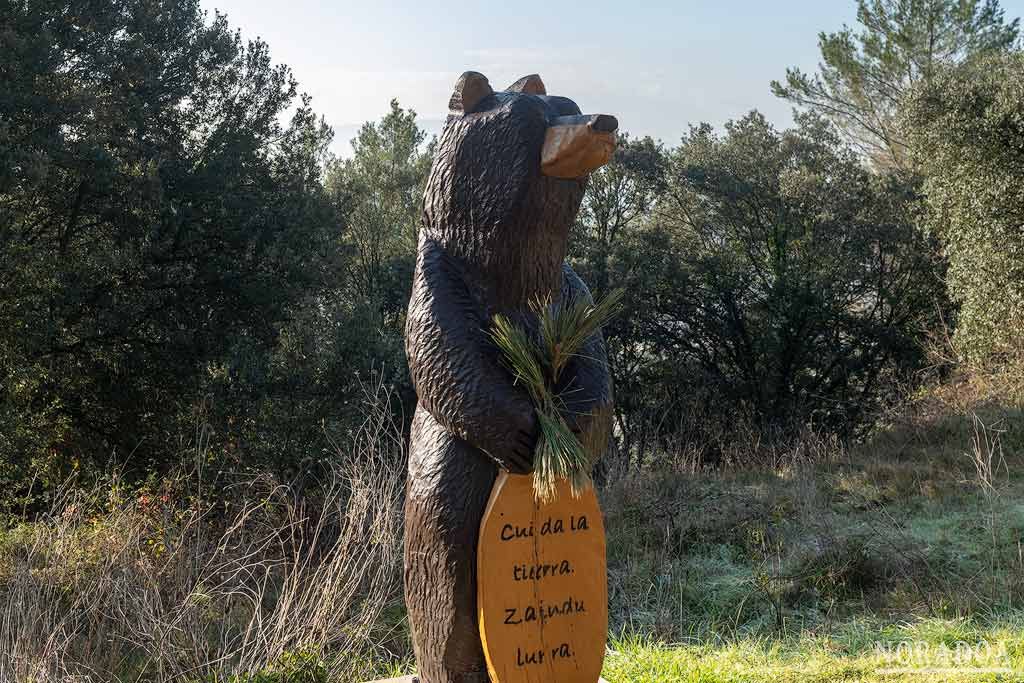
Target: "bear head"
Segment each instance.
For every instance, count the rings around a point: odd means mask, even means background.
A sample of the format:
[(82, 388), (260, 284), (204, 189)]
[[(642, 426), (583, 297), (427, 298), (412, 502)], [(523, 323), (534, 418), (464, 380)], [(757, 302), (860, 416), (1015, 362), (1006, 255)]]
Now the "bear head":
[(549, 96), (539, 76), (526, 76), (505, 90), (495, 92), (481, 73), (465, 72), (457, 82), (449, 104), (450, 113), (437, 146), (424, 197), (422, 237), (441, 243), (474, 271), (499, 308), (519, 306), (533, 297), (557, 293), (570, 230), (582, 200), (589, 173), (609, 160), (615, 148), (616, 118), (606, 115), (582, 115), (578, 106), (567, 97)]

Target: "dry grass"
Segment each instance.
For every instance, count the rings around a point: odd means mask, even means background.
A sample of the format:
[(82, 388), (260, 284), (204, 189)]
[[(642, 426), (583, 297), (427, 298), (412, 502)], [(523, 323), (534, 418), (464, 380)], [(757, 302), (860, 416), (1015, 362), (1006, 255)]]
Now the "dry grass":
[(350, 451), (338, 453), (337, 464), (304, 495), (296, 486), (262, 479), (233, 484), (216, 507), (208, 507), (197, 493), (202, 467), (159, 490), (119, 502), (109, 512), (94, 514), (93, 496), (67, 487), (45, 518), (0, 534), (0, 681), (145, 680), (153, 681), (244, 680), (309, 656), (338, 680), (353, 681), (378, 673), (368, 662), (386, 659), (382, 644), (401, 639), (401, 509), (404, 456), (402, 436), (385, 408), (387, 396), (378, 394), (370, 404), (369, 418)]
[(785, 443), (761, 438), (755, 431), (739, 432), (723, 447), (713, 468), (689, 440), (654, 460), (642, 471), (612, 477), (602, 494), (607, 517), (613, 622), (621, 632), (636, 631), (660, 641), (783, 638), (803, 629), (827, 633), (853, 619), (870, 618), (883, 622), (940, 618), (996, 621), (1024, 607), (1024, 480), (1023, 359), (1006, 359), (998, 368), (960, 368), (940, 382), (922, 388), (861, 441), (844, 443), (808, 433)]

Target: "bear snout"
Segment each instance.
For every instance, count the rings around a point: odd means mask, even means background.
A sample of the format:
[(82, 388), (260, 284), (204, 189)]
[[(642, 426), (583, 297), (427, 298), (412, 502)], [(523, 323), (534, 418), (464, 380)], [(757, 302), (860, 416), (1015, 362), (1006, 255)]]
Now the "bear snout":
[(545, 175), (565, 179), (578, 178), (586, 175), (608, 162), (614, 153), (615, 145), (615, 132), (618, 127), (617, 119), (613, 116), (604, 114), (563, 116), (552, 119), (546, 134), (541, 155), (541, 170)]

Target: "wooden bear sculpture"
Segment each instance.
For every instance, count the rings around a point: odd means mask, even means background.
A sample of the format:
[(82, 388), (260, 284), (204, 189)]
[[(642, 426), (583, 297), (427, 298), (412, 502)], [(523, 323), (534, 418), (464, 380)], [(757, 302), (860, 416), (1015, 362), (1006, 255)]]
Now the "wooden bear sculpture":
[[(499, 467), (515, 473), (530, 473), (539, 424), (529, 397), (503, 365), (488, 335), (493, 314), (504, 313), (527, 327), (537, 325), (528, 305), (537, 298), (591, 297), (585, 286), (565, 262), (568, 236), (583, 197), (588, 173), (608, 161), (614, 149), (616, 119), (605, 115), (583, 115), (571, 99), (547, 95), (539, 76), (526, 76), (503, 92), (494, 92), (483, 75), (467, 71), (457, 82), (426, 188), (413, 289), (408, 311), (406, 348), (418, 403), (413, 421), (405, 514), (405, 592), (421, 683), (488, 683), (477, 622), (476, 603), (476, 555), (478, 530)], [(607, 438), (612, 395), (603, 340), (597, 333), (563, 376), (566, 416), (580, 438), (592, 443)]]

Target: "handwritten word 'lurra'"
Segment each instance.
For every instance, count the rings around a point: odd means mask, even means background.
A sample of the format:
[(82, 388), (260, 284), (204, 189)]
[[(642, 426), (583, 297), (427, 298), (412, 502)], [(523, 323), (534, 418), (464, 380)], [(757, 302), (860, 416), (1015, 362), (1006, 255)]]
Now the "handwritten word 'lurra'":
[(583, 601), (578, 601), (571, 597), (563, 602), (555, 604), (546, 604), (541, 601), (537, 607), (527, 606), (520, 615), (519, 608), (505, 608), (506, 617), (504, 623), (510, 625), (515, 625), (539, 621), (543, 624), (554, 617), (585, 613), (586, 611)]
[[(534, 524), (527, 527), (521, 527), (517, 525), (505, 524), (501, 531), (501, 541), (507, 541), (520, 538), (529, 538), (535, 535)], [(544, 536), (565, 533), (566, 529), (564, 520), (548, 518), (540, 527), (540, 536)], [(586, 516), (575, 517), (571, 516), (569, 520), (569, 531), (581, 531), (590, 529)]]
[(571, 566), (568, 560), (563, 560), (557, 564), (515, 565), (513, 568), (513, 577), (515, 581), (533, 580), (537, 580), (549, 577), (568, 575), (573, 573)]
[[(545, 652), (541, 650), (525, 653), (519, 648), (517, 648), (517, 665), (521, 667), (533, 664), (542, 664), (544, 660)], [(572, 657), (572, 653), (568, 643), (562, 643), (561, 645), (551, 650), (551, 660)]]

